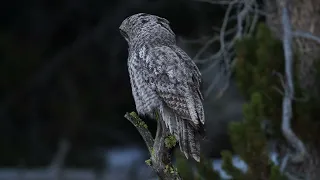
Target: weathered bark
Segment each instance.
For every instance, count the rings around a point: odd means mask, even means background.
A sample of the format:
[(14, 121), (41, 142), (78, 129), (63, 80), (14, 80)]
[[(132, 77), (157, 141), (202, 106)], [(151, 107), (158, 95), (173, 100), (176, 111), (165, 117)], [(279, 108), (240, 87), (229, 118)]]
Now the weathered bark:
[(168, 130), (165, 125), (163, 120), (159, 119), (157, 121), (157, 130), (155, 139), (153, 139), (152, 135), (148, 129), (146, 124), (140, 119), (136, 113), (126, 113), (125, 118), (129, 120), (137, 129), (144, 140), (148, 148), (149, 152), (151, 156), (150, 161), (148, 164), (158, 176), (162, 180), (180, 180), (182, 179), (179, 175), (175, 167), (173, 167), (171, 159), (172, 155), (172, 149), (167, 148), (165, 145), (165, 138), (170, 135)]

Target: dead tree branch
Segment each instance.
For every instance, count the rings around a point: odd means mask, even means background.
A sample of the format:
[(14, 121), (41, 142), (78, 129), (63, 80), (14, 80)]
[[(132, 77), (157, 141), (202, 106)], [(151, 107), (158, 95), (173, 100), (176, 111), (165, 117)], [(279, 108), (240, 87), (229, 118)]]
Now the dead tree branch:
[(59, 143), (58, 149), (49, 166), (47, 170), (48, 170), (48, 173), (57, 180), (61, 179), (62, 174), (63, 170), (63, 168), (67, 154), (69, 151), (71, 147), (71, 145), (69, 141), (66, 139), (64, 138), (60, 140)]
[(138, 115), (134, 112), (126, 113), (124, 117), (132, 123), (136, 128), (142, 137), (149, 151), (151, 158), (145, 162), (154, 170), (161, 180), (180, 180), (182, 179), (179, 175), (176, 169), (172, 164), (171, 158), (172, 156), (172, 149), (165, 146), (165, 138), (170, 135), (164, 123), (161, 119), (157, 119), (157, 130), (155, 140), (153, 137), (144, 121), (140, 119)]
[[(229, 81), (232, 73), (235, 59), (235, 53), (234, 48), (236, 40), (246, 35), (251, 35), (256, 26), (258, 19), (259, 15), (260, 17), (258, 6), (256, 0), (194, 0), (196, 1), (208, 3), (212, 4), (217, 5), (227, 6), (226, 12), (221, 26), (218, 31), (220, 32), (208, 40), (195, 56), (193, 59), (196, 63), (201, 65), (208, 64), (204, 69), (201, 69), (202, 74), (210, 73), (214, 73), (213, 69), (222, 64), (222, 66), (218, 67), (219, 69), (216, 74), (212, 74), (213, 78), (209, 86), (204, 93), (205, 97), (209, 96), (209, 95), (213, 90), (217, 89), (219, 82), (223, 82), (222, 88), (218, 88), (218, 96), (222, 96), (223, 92), (227, 89), (229, 85)], [(208, 57), (202, 58), (200, 57), (215, 43), (220, 43), (220, 49), (214, 54)], [(233, 15), (232, 11), (236, 10), (236, 14)], [(232, 23), (235, 24), (234, 27), (230, 27)]]
[[(291, 128), (292, 110), (292, 101), (294, 96), (293, 73), (293, 64), (292, 41), (293, 36), (290, 19), (288, 14), (288, 10), (285, 3), (282, 4), (282, 18), (283, 38), (282, 40), (283, 44), (285, 59), (285, 75), (286, 83), (282, 106), (283, 110), (282, 115), (282, 132), (288, 143), (294, 147), (298, 154), (291, 156), (290, 161), (297, 163), (302, 162), (307, 154), (306, 149), (302, 141), (296, 135)], [(283, 167), (284, 165), (280, 166)]]
[(294, 31), (293, 34), (293, 36), (298, 37), (309, 39), (315, 41), (320, 44), (320, 37), (318, 37), (309, 32), (298, 31)]

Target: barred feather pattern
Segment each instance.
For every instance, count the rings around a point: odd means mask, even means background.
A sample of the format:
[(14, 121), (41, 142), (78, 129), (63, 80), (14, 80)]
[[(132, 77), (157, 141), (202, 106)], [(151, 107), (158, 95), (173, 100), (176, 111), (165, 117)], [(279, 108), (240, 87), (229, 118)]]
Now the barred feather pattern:
[(202, 101), (203, 97), (200, 91), (201, 77), (200, 71), (188, 55), (180, 48), (176, 44), (174, 32), (170, 28), (168, 20), (157, 16), (144, 13), (140, 13), (131, 16), (125, 19), (120, 26), (120, 32), (126, 40), (129, 46), (128, 67), (132, 91), (137, 111), (139, 115), (146, 115), (154, 118), (154, 111), (160, 112), (161, 118), (165, 123), (168, 129), (176, 138), (179, 144), (181, 150), (187, 158), (191, 157), (197, 161), (200, 161), (200, 142), (205, 121)]

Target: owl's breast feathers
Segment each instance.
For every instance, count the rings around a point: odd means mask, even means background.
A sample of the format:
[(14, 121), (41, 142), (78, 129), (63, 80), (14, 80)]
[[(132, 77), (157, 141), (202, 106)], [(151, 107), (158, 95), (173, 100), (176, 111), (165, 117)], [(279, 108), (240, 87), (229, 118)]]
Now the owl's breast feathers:
[(152, 48), (139, 54), (139, 59), (142, 60), (145, 81), (155, 90), (164, 104), (168, 107), (180, 118), (191, 121), (190, 124), (198, 128), (200, 124), (204, 124), (204, 113), (202, 103), (203, 98), (199, 89), (200, 89), (201, 75), (197, 67), (188, 55), (178, 47), (161, 46)]

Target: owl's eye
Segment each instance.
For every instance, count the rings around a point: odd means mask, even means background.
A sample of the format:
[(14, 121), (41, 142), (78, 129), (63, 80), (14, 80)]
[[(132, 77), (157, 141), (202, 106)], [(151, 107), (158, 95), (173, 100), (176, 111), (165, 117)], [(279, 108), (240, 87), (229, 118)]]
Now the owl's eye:
[(148, 22), (147, 20), (143, 19), (140, 21), (144, 24)]

